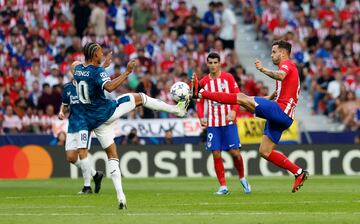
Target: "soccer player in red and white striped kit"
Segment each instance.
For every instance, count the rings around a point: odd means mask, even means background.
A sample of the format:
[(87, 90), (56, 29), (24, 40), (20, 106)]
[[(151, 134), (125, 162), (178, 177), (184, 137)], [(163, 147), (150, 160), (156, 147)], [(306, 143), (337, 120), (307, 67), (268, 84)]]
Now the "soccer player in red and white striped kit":
[(248, 96), (242, 93), (228, 93), (220, 91), (215, 92), (207, 90), (203, 86), (199, 84), (196, 74), (193, 74), (192, 81), (192, 98), (195, 99), (201, 98), (225, 104), (237, 105), (241, 105), (251, 112), (255, 113), (256, 116), (267, 120), (265, 126), (259, 150), (259, 154), (265, 159), (281, 168), (291, 172), (296, 177), (292, 188), (292, 192), (297, 192), (303, 185), (309, 176), (309, 172), (298, 166), (287, 158), (284, 154), (276, 150), (283, 132), (290, 127), (293, 122), (295, 108), (297, 104), (300, 92), (300, 83), (298, 71), (295, 64), (290, 58), (292, 44), (284, 40), (278, 40), (273, 42), (272, 46), (271, 57), (274, 65), (278, 65), (278, 70), (272, 70), (265, 68), (260, 60), (255, 60), (255, 65), (258, 70), (271, 78), (276, 80), (276, 90), (272, 95), (263, 97), (252, 96)]
[[(222, 151), (228, 151), (231, 155), (245, 193), (251, 193), (251, 187), (244, 176), (244, 171), (243, 160), (240, 151), (241, 146), (236, 125), (236, 111), (239, 110), (239, 105), (228, 105), (209, 100), (200, 99), (197, 104), (197, 111), (202, 126), (207, 128), (207, 136), (206, 149), (212, 152), (215, 170), (220, 186), (219, 190), (214, 194), (223, 195), (230, 194), (226, 184), (224, 167), (221, 154)], [(207, 57), (207, 63), (210, 73), (200, 80), (199, 85), (204, 89), (211, 92), (238, 93), (240, 92), (237, 84), (233, 76), (229, 73), (221, 71), (220, 57), (218, 53), (212, 52)]]

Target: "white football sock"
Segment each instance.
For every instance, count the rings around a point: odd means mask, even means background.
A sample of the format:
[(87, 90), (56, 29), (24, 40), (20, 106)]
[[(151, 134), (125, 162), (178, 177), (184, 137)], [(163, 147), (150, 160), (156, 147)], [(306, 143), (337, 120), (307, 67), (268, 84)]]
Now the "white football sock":
[(73, 163), (76, 167), (81, 169), (81, 164), (82, 164), (80, 159), (78, 158), (76, 162), (74, 163)]
[(81, 160), (82, 165), (81, 167), (83, 175), (84, 181), (84, 186), (89, 187), (90, 187), (91, 177), (91, 169), (90, 162), (88, 158), (88, 157), (85, 158)]
[(176, 105), (171, 105), (164, 102), (158, 99), (157, 99), (150, 97), (143, 93), (139, 93), (142, 98), (143, 102), (143, 106), (150, 109), (157, 111), (161, 111), (171, 113), (176, 113), (180, 110), (179, 109)]
[[(78, 160), (74, 163), (73, 163), (77, 168), (81, 169), (81, 164), (82, 164), (80, 159), (78, 157)], [(96, 170), (91, 167), (91, 176), (95, 176), (97, 172), (96, 171)]]
[(121, 174), (119, 166), (119, 160), (114, 158), (112, 158), (108, 160), (109, 169), (110, 171), (110, 175), (112, 179), (117, 195), (117, 197), (118, 201), (122, 200), (124, 196), (124, 194), (122, 186)]
[(91, 167), (91, 175), (93, 178), (96, 174), (97, 173), (96, 170)]

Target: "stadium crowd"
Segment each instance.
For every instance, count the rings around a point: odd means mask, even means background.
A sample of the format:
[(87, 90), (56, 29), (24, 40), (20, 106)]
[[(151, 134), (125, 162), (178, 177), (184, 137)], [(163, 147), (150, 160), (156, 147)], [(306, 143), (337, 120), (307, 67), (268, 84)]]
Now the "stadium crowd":
[[(123, 1), (117, 0), (99, 0), (95, 1), (81, 0), (76, 1), (24, 0), (9, 0), (0, 2), (0, 133), (51, 133), (52, 122), (56, 120), (61, 102), (62, 86), (72, 78), (69, 72), (70, 64), (75, 60), (84, 61), (82, 46), (89, 41), (100, 43), (106, 54), (113, 51), (113, 63), (106, 69), (111, 76), (118, 76), (123, 72), (129, 59), (138, 58), (138, 65), (123, 86), (116, 91), (114, 96), (129, 92), (144, 92), (153, 97), (159, 98), (168, 103), (173, 103), (169, 93), (170, 86), (177, 81), (189, 82), (193, 72), (203, 75), (206, 71), (206, 57), (208, 52), (215, 51), (221, 54), (223, 69), (232, 73), (240, 86), (242, 91), (250, 95), (268, 95), (268, 88), (260, 81), (254, 80), (254, 75), (247, 73), (240, 64), (233, 45), (236, 33), (233, 29), (236, 25), (235, 13), (220, 2), (211, 2), (204, 15), (199, 15), (197, 8), (189, 6), (186, 1), (152, 0)], [(133, 113), (129, 114), (129, 118), (167, 118), (172, 116), (140, 108)], [(252, 116), (243, 109), (237, 116)], [(197, 116), (190, 112), (188, 116)]]
[(287, 1), (275, 0), (255, 0), (251, 1), (241, 0), (242, 12), (246, 22), (255, 24), (258, 39), (270, 42), (277, 39), (285, 39), (291, 42), (293, 46), (292, 51), (293, 57), (296, 61), (301, 75), (302, 85), (311, 97), (308, 106), (312, 108), (312, 114), (324, 114), (328, 116), (334, 121), (342, 122), (341, 129), (360, 130), (360, 6), (360, 2), (356, 0), (291, 0)]

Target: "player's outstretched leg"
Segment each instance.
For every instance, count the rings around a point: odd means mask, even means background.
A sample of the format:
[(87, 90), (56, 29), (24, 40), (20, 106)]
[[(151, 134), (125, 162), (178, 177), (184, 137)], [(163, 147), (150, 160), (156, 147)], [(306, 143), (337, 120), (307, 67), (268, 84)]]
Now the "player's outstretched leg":
[(177, 105), (171, 105), (164, 102), (158, 99), (157, 99), (150, 97), (143, 93), (139, 93), (142, 103), (141, 105), (152, 110), (166, 112), (174, 114), (179, 117), (183, 117), (185, 116), (187, 111), (187, 107), (189, 106), (190, 100), (188, 97), (185, 101), (179, 101)]
[(222, 103), (227, 104), (233, 105), (238, 104), (237, 98), (237, 94), (235, 93), (231, 93), (213, 92), (207, 91), (203, 89), (200, 88), (198, 79), (196, 74), (194, 73), (193, 72), (192, 80), (191, 91), (191, 95), (192, 99), (202, 98)]

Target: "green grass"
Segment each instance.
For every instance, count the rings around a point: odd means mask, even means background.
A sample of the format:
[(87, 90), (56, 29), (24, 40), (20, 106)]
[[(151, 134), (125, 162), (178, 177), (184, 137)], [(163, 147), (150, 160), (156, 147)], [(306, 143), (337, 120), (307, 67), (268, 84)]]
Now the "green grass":
[(128, 210), (118, 210), (115, 193), (110, 179), (104, 180), (101, 192), (97, 195), (80, 196), (75, 193), (80, 190), (82, 183), (81, 179), (76, 180), (66, 179), (32, 180), (0, 180), (0, 223), (32, 223), (66, 224), (81, 223), (87, 224), (96, 223), (129, 223), (133, 224), (140, 223), (218, 223), (292, 223), (360, 223), (360, 178), (340, 176), (322, 177), (315, 176), (310, 178), (299, 192), (295, 193), (290, 192), (293, 181), (293, 177), (250, 177), (249, 180), (252, 185), (253, 191), (252, 195), (245, 195), (237, 179), (228, 177), (228, 185), (232, 194), (225, 196), (216, 196), (212, 194), (218, 186), (215, 178), (137, 179), (124, 179), (123, 183), (128, 202)]

